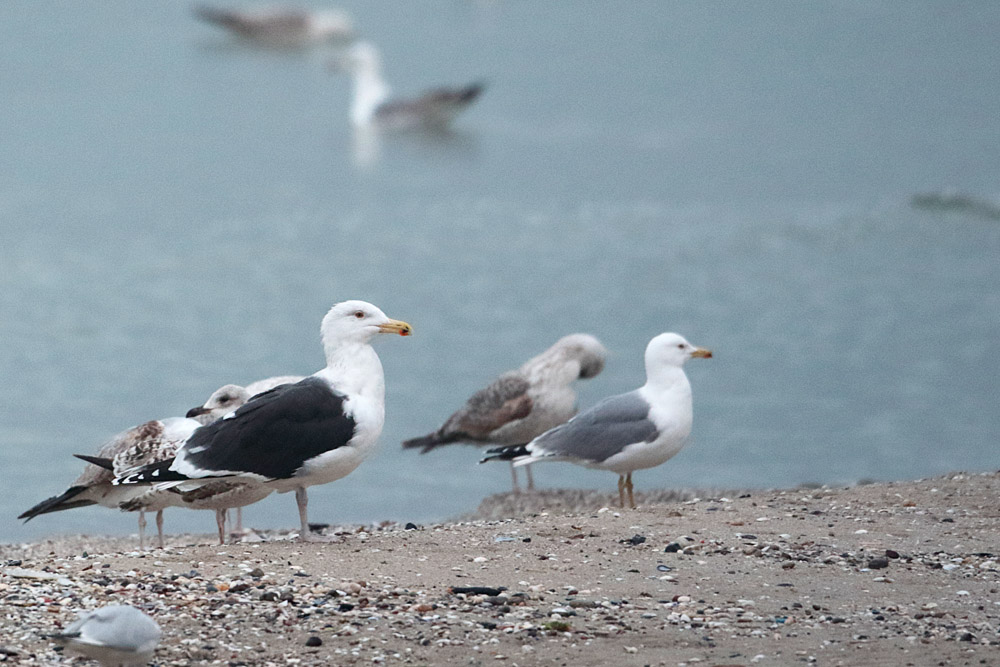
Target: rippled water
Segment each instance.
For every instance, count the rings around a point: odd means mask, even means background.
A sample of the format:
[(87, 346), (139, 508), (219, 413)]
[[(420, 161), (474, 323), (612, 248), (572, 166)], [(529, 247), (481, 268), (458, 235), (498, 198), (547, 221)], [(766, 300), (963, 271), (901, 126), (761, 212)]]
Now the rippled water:
[[(50, 514), (22, 527), (13, 516), (69, 484), (81, 468), (71, 453), (93, 453), (111, 434), (147, 419), (181, 414), (225, 382), (316, 370), (322, 365), (318, 322), (333, 301), (362, 297), (415, 326), (415, 337), (378, 342), (387, 378), (387, 420), (378, 454), (348, 478), (311, 492), (310, 516), (316, 521), (432, 520), (472, 510), (484, 495), (509, 489), (508, 468), (476, 466), (477, 450), (454, 446), (424, 457), (398, 450), (400, 440), (432, 430), (481, 385), (574, 330), (597, 334), (613, 353), (603, 375), (580, 385), (582, 406), (642, 383), (642, 349), (654, 334), (673, 329), (715, 352), (715, 359), (688, 364), (695, 395), (695, 434), (689, 447), (661, 468), (636, 474), (636, 487), (777, 485), (918, 477), (955, 469), (991, 469), (999, 466), (997, 392), (1000, 367), (1000, 224), (981, 212), (998, 203), (1000, 98), (995, 33), (1000, 10), (987, 3), (938, 2), (852, 3), (540, 3), (452, 1), (396, 4), (346, 3), (364, 35), (382, 50), (387, 76), (399, 93), (486, 78), (488, 91), (445, 137), (387, 137), (363, 155), (347, 123), (350, 83), (327, 67), (331, 49), (297, 52), (254, 49), (196, 22), (182, 2), (69, 2), (0, 8), (1, 89), (0, 184), (0, 375), (0, 463), (7, 477), (0, 499), (0, 540), (23, 540), (55, 532), (134, 531), (134, 518), (99, 509)], [(615, 489), (614, 475), (555, 464), (535, 467), (538, 485)], [(252, 524), (295, 526), (294, 499), (277, 495), (246, 511)], [(211, 514), (168, 511), (168, 530), (213, 530)], [(918, 204), (972, 200), (983, 207)]]

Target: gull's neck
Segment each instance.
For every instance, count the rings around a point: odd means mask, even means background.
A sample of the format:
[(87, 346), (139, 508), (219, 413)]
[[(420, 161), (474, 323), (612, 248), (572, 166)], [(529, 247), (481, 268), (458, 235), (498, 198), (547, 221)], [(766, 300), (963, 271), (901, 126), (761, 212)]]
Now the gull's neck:
[(681, 366), (662, 366), (654, 368), (647, 367), (647, 381), (644, 387), (644, 391), (656, 393), (660, 395), (669, 394), (680, 396), (686, 395), (690, 401), (691, 389), (688, 379)]
[(388, 99), (390, 92), (389, 86), (382, 78), (378, 61), (364, 60), (356, 65), (353, 74), (353, 98), (351, 110), (351, 118), (353, 125), (362, 126), (370, 123), (377, 108)]
[(350, 341), (346, 343), (332, 344), (324, 343), (327, 362), (326, 367), (314, 375), (326, 380), (335, 390), (351, 396), (358, 396), (378, 401), (384, 400), (384, 372), (379, 358), (369, 342)]

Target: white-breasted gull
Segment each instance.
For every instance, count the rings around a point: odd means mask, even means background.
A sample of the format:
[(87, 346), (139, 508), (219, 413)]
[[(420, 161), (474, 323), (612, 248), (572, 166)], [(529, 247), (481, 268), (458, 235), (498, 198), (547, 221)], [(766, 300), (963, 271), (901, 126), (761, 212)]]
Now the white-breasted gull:
[(416, 97), (405, 99), (392, 99), (390, 88), (382, 76), (380, 53), (371, 42), (359, 41), (352, 45), (345, 55), (332, 63), (335, 68), (347, 70), (353, 75), (353, 95), (350, 111), (350, 120), (355, 127), (388, 130), (407, 130), (420, 129), (440, 131), (446, 129), (455, 116), (470, 105), (483, 92), (484, 84), (480, 82), (458, 87), (440, 87), (428, 90)]
[(378, 334), (393, 333), (405, 336), (413, 333), (410, 324), (388, 318), (379, 308), (363, 301), (347, 301), (334, 305), (322, 320), (321, 332), (327, 367), (296, 383), (281, 385), (250, 400), (233, 413), (197, 430), (169, 461), (145, 467), (114, 480), (116, 484), (152, 484), (156, 489), (174, 485), (182, 489), (227, 478), (257, 480), (280, 493), (295, 491), (301, 527), (300, 540), (309, 540), (307, 487), (331, 482), (350, 474), (373, 450), (384, 424), (384, 376), (381, 363), (370, 342)]
[(244, 39), (255, 41), (264, 45), (290, 47), (303, 46), (329, 40), (346, 40), (354, 38), (354, 28), (350, 16), (345, 12), (337, 9), (309, 10), (296, 7), (278, 6), (238, 9), (198, 6), (193, 9), (196, 16), (205, 21), (221, 27)]
[[(471, 396), (463, 407), (450, 416), (440, 428), (430, 434), (404, 441), (402, 448), (421, 448), (421, 453), (426, 453), (440, 446), (455, 443), (506, 445), (524, 445), (543, 433), (563, 423), (577, 413), (577, 397), (573, 385), (576, 380), (593, 378), (603, 369), (607, 352), (603, 345), (593, 335), (578, 333), (564, 336), (548, 349), (524, 363), (520, 368), (504, 373), (491, 383)], [(518, 490), (516, 468), (511, 464), (514, 492)], [(529, 467), (525, 467), (529, 490), (534, 487)]]
[(591, 468), (611, 471), (619, 475), (618, 487), (620, 504), (624, 508), (624, 495), (628, 492), (630, 506), (635, 508), (631, 472), (661, 465), (681, 450), (691, 431), (693, 419), (691, 386), (682, 366), (690, 358), (712, 358), (709, 350), (693, 346), (677, 333), (664, 333), (653, 338), (647, 346), (645, 353), (646, 384), (636, 390), (607, 398), (561, 425), (537, 437), (526, 445), (491, 449), (481, 462), (492, 460), (511, 460), (518, 466), (540, 461), (567, 461)]
[(38, 515), (98, 504), (109, 508), (138, 512), (138, 527), (140, 548), (145, 548), (145, 511), (155, 512), (159, 546), (163, 548), (163, 510), (167, 507), (181, 505), (181, 497), (174, 493), (143, 487), (121, 487), (113, 484), (115, 463), (123, 470), (173, 456), (174, 452), (200, 425), (196, 420), (183, 418), (167, 418), (143, 423), (119, 433), (102, 446), (96, 456), (77, 456), (88, 462), (81, 474), (62, 494), (46, 499), (21, 514), (18, 518), (27, 521)]
[(50, 635), (51, 639), (72, 651), (98, 661), (107, 666), (144, 665), (149, 663), (163, 633), (156, 621), (138, 609), (128, 605), (108, 605), (79, 615), (78, 619), (59, 633)]

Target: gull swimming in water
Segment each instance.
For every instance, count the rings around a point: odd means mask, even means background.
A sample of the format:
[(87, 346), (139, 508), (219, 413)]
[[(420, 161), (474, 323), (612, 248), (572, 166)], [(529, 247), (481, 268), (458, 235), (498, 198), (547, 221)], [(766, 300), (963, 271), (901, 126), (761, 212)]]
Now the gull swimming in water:
[(384, 424), (384, 376), (381, 363), (371, 344), (377, 334), (393, 333), (408, 337), (413, 332), (409, 324), (389, 318), (374, 305), (361, 301), (347, 301), (334, 305), (323, 319), (320, 329), (327, 366), (297, 383), (281, 385), (250, 400), (233, 413), (197, 430), (181, 447), (172, 459), (143, 467), (115, 479), (115, 485), (151, 485), (155, 488), (177, 487), (186, 490), (222, 479), (255, 480), (280, 493), (295, 491), (301, 528), (299, 540), (310, 540), (307, 487), (331, 482), (349, 474), (372, 452)]
[(52, 640), (72, 651), (100, 662), (109, 667), (116, 667), (128, 665), (145, 665), (150, 661), (162, 635), (159, 625), (150, 617), (134, 607), (127, 605), (109, 605), (82, 614), (62, 632), (49, 636)]
[(646, 384), (636, 390), (607, 398), (561, 425), (550, 430), (524, 445), (491, 449), (481, 462), (492, 460), (509, 460), (518, 466), (540, 461), (567, 461), (591, 468), (611, 471), (619, 475), (618, 487), (620, 504), (624, 507), (626, 490), (631, 508), (635, 506), (633, 494), (632, 471), (661, 465), (681, 450), (690, 434), (693, 420), (691, 387), (682, 366), (689, 358), (711, 358), (712, 352), (693, 346), (679, 334), (665, 333), (652, 338), (645, 351)]
[[(422, 454), (444, 445), (455, 443), (506, 445), (524, 445), (543, 433), (563, 423), (577, 413), (577, 397), (572, 385), (576, 380), (594, 378), (604, 367), (606, 350), (594, 336), (578, 333), (563, 337), (545, 351), (529, 360), (516, 370), (508, 371), (470, 397), (464, 406), (449, 417), (440, 428), (428, 435), (403, 441), (402, 448), (421, 448)], [(516, 468), (511, 464), (514, 492), (518, 491)], [(525, 466), (529, 489), (535, 488), (529, 467)]]
[(361, 41), (352, 45), (344, 56), (333, 63), (335, 67), (349, 71), (353, 76), (353, 97), (350, 110), (350, 120), (356, 128), (374, 128), (382, 130), (407, 130), (420, 129), (438, 131), (446, 129), (456, 115), (469, 106), (483, 91), (485, 85), (479, 82), (456, 88), (441, 87), (429, 90), (417, 97), (406, 99), (392, 99), (390, 87), (382, 77), (380, 53), (371, 42)]
[(239, 37), (272, 46), (303, 46), (328, 40), (352, 39), (354, 35), (353, 23), (345, 12), (338, 10), (318, 10), (314, 11), (293, 7), (272, 6), (247, 9), (227, 9), (204, 6), (194, 7), (194, 13), (198, 18), (228, 30)]

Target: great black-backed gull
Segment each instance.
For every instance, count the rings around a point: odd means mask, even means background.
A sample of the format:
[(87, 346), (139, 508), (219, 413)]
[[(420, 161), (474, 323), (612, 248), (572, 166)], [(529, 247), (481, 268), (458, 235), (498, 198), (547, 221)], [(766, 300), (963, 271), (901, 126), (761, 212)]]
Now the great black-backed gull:
[(64, 646), (68, 650), (98, 661), (107, 666), (144, 665), (149, 663), (162, 635), (159, 625), (150, 617), (134, 607), (127, 605), (109, 605), (82, 614), (61, 632), (50, 636), (52, 640)]
[(693, 419), (691, 387), (682, 366), (691, 357), (711, 358), (712, 352), (693, 346), (677, 333), (665, 333), (652, 338), (645, 351), (646, 384), (636, 390), (607, 398), (563, 424), (541, 435), (525, 445), (491, 449), (481, 462), (492, 460), (511, 460), (517, 467), (539, 461), (567, 461), (591, 468), (613, 471), (619, 475), (618, 487), (620, 504), (624, 507), (624, 497), (627, 490), (630, 506), (635, 507), (631, 474), (636, 470), (649, 468), (662, 464), (681, 450), (690, 434)]
[[(547, 350), (523, 364), (520, 368), (505, 373), (470, 397), (464, 406), (449, 417), (439, 429), (425, 436), (407, 440), (402, 443), (403, 448), (421, 448), (421, 453), (426, 453), (440, 446), (455, 443), (507, 445), (524, 445), (543, 433), (563, 423), (576, 413), (577, 398), (573, 385), (575, 380), (592, 378), (602, 371), (607, 351), (595, 337), (587, 334), (571, 334), (560, 339)], [(514, 491), (518, 490), (516, 467), (511, 466)], [(526, 467), (529, 490), (534, 487), (530, 467)]]
[(421, 129), (438, 131), (446, 129), (456, 115), (470, 105), (483, 92), (484, 84), (479, 82), (455, 88), (442, 87), (429, 90), (416, 97), (407, 99), (391, 99), (389, 86), (382, 77), (380, 54), (374, 45), (366, 41), (360, 41), (351, 46), (345, 56), (333, 62), (335, 68), (349, 71), (353, 76), (353, 97), (350, 110), (350, 120), (355, 127), (389, 130), (404, 130)]
[(257, 42), (263, 45), (289, 47), (304, 46), (328, 40), (348, 40), (354, 37), (353, 23), (345, 12), (333, 9), (311, 11), (294, 7), (265, 7), (245, 9), (230, 9), (205, 6), (197, 6), (193, 11), (198, 18), (228, 30), (239, 37)]
[(301, 527), (299, 539), (309, 540), (306, 487), (333, 481), (350, 473), (372, 452), (384, 424), (384, 377), (381, 363), (370, 342), (379, 333), (412, 334), (410, 324), (389, 318), (374, 305), (361, 301), (347, 301), (334, 305), (322, 320), (321, 331), (327, 367), (297, 383), (281, 385), (250, 400), (233, 413), (196, 431), (171, 460), (142, 468), (115, 480), (115, 484), (151, 484), (156, 488), (175, 486), (185, 489), (220, 479), (243, 479), (260, 481), (279, 493), (295, 491)]

